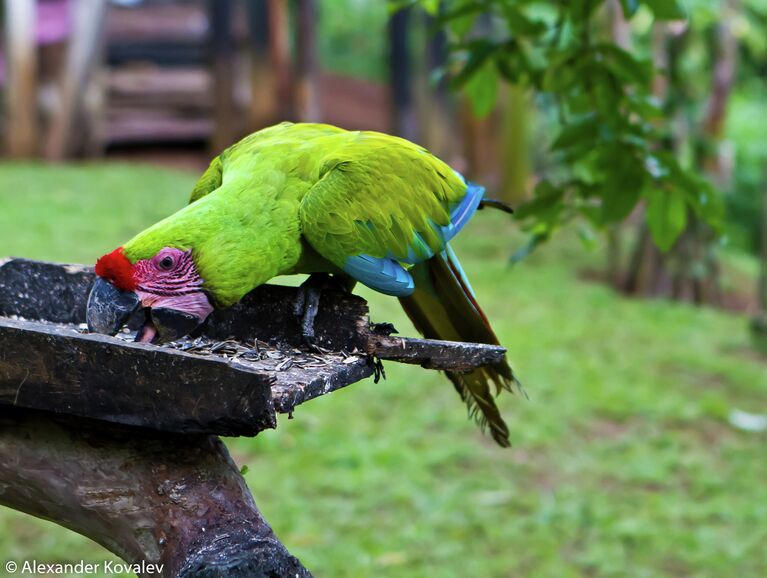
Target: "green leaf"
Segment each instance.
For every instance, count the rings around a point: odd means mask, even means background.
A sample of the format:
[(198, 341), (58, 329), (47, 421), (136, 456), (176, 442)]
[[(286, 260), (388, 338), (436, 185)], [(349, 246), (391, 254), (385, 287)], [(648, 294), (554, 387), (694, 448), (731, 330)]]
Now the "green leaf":
[(596, 240), (597, 238), (595, 230), (587, 222), (583, 222), (578, 224), (577, 232), (579, 237), (583, 243), (589, 250), (593, 250), (596, 246)]
[(514, 217), (519, 220), (523, 220), (529, 217), (535, 217), (539, 220), (543, 219), (543, 215), (552, 214), (558, 212), (561, 208), (561, 202), (564, 194), (564, 190), (555, 186), (549, 181), (544, 180), (539, 182), (535, 189), (535, 197), (531, 200), (523, 204), (519, 207), (515, 209)]
[(417, 4), (417, 0), (389, 0), (387, 4), (387, 8), (390, 15), (394, 14), (400, 11), (413, 6)]
[(498, 71), (504, 80), (514, 84), (518, 83), (521, 76), (521, 71), (515, 58), (500, 58), (496, 60), (496, 64)]
[[(468, 2), (453, 8), (447, 9), (439, 14), (437, 18), (437, 24), (441, 26), (451, 21), (469, 16), (475, 16), (487, 9), (483, 2)], [(438, 5), (440, 2), (434, 2)]]
[(675, 189), (663, 190), (654, 188), (646, 191), (645, 195), (648, 201), (646, 217), (650, 231), (658, 247), (663, 251), (670, 249), (684, 229), (687, 222), (687, 207), (682, 192)]
[(615, 186), (618, 184), (615, 179), (608, 179), (602, 192), (602, 212), (601, 217), (604, 223), (608, 223), (619, 222), (626, 218), (636, 206), (640, 196), (642, 182), (628, 182), (621, 186)]
[(643, 0), (643, 3), (651, 9), (657, 20), (682, 20), (687, 19), (688, 15), (686, 10), (680, 0)]
[(496, 104), (498, 89), (498, 75), (495, 67), (487, 63), (474, 74), (466, 84), (464, 88), (465, 92), (469, 98), (475, 115), (479, 117), (483, 117), (490, 113)]
[(585, 141), (590, 145), (594, 143), (599, 134), (599, 120), (595, 114), (591, 113), (582, 116), (564, 127), (559, 134), (551, 146), (551, 151), (563, 150)]
[(634, 16), (640, 5), (639, 0), (619, 0), (624, 14), (624, 18), (628, 19)]
[(483, 12), (487, 11), (488, 8), (484, 2), (475, 0), (461, 3), (459, 2), (456, 8), (446, 10), (437, 16), (436, 25), (441, 26), (447, 24), (453, 33), (461, 39), (472, 30), (479, 15)]
[(595, 47), (604, 57), (608, 64), (611, 71), (625, 81), (631, 83), (636, 83), (640, 85), (648, 85), (652, 78), (652, 65), (650, 61), (639, 58), (633, 54), (615, 45), (604, 43)]
[(583, 76), (581, 68), (583, 52), (577, 46), (550, 54), (542, 84), (543, 91), (557, 93), (563, 93), (572, 87), (578, 87), (582, 85), (583, 80)]
[(569, 5), (569, 11), (574, 22), (582, 23), (588, 21), (592, 13), (602, 2), (602, 0), (570, 0)]
[(497, 50), (497, 45), (490, 41), (483, 39), (479, 39), (463, 45), (460, 49), (468, 53), (468, 60), (460, 72), (452, 79), (450, 84), (453, 89), (458, 89), (465, 85), (476, 72), (487, 63), (489, 58)]
[(426, 13), (433, 17), (437, 16), (439, 14), (440, 4), (440, 0), (421, 0), (420, 4)]
[(526, 243), (512, 254), (509, 260), (509, 264), (513, 266), (526, 258), (542, 243), (548, 239), (548, 234), (535, 234), (530, 237)]
[(655, 96), (642, 94), (641, 95), (631, 94), (627, 96), (627, 98), (630, 109), (637, 114), (644, 118), (645, 121), (660, 118), (663, 112), (662, 103)]
[(546, 24), (538, 20), (534, 20), (527, 16), (519, 7), (512, 4), (504, 3), (502, 9), (505, 19), (512, 33), (519, 36), (536, 36), (545, 32), (549, 29)]

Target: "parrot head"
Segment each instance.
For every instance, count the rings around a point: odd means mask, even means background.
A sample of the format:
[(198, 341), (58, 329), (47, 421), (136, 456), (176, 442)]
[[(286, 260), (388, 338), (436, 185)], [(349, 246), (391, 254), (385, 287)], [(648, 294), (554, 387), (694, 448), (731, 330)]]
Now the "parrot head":
[(133, 313), (143, 308), (146, 322), (137, 334), (136, 341), (155, 343), (168, 342), (188, 334), (201, 325), (213, 310), (210, 298), (203, 288), (204, 281), (195, 263), (192, 250), (164, 247), (149, 258), (131, 261), (122, 246), (98, 259), (95, 268), (97, 278), (89, 296), (87, 307), (87, 324), (90, 331), (115, 335)]

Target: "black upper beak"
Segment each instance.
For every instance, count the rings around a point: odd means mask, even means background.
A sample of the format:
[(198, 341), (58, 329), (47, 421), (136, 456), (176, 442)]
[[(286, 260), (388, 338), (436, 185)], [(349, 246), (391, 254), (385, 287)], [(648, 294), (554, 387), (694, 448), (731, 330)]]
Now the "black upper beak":
[(122, 291), (102, 278), (98, 277), (89, 295), (87, 306), (86, 318), (89, 331), (113, 335), (126, 323), (131, 314), (139, 308), (140, 304), (139, 297), (133, 292)]

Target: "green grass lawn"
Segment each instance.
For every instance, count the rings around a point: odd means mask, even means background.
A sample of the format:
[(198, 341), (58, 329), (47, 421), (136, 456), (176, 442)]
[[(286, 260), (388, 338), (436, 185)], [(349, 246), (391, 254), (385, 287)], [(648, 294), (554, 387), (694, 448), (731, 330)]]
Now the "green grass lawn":
[[(767, 413), (767, 374), (764, 361), (750, 351), (746, 317), (665, 302), (628, 300), (599, 285), (580, 280), (577, 271), (600, 260), (567, 235), (510, 270), (505, 260), (521, 238), (504, 216), (481, 213), (456, 242), (457, 252), (531, 399), (508, 396), (500, 402), (510, 425), (513, 449), (498, 449), (471, 424), (454, 390), (438, 373), (389, 363), (384, 383), (363, 382), (300, 407), (292, 420), (254, 439), (231, 439), (228, 444), (237, 462), (248, 467), (247, 480), (261, 509), (281, 539), (319, 577), (536, 577), (767, 577), (767, 435), (741, 432), (727, 425), (730, 408)], [(0, 254), (90, 263), (137, 231), (183, 204), (195, 176), (145, 167), (110, 165), (56, 168), (33, 165), (0, 165)], [(0, 557), (49, 561), (98, 560), (110, 555), (85, 538), (9, 510), (0, 510)], [(413, 332), (394, 300), (365, 292), (377, 321), (393, 321), (403, 334)]]

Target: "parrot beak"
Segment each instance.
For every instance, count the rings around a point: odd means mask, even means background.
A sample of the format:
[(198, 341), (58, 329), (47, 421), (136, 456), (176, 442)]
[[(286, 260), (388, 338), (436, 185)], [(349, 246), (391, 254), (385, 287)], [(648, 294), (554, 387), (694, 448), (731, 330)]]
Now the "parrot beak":
[(153, 308), (147, 310), (147, 320), (136, 336), (136, 342), (164, 343), (176, 340), (189, 334), (202, 324), (202, 320), (197, 316), (171, 308)]
[(140, 298), (133, 292), (122, 291), (104, 279), (98, 277), (90, 293), (87, 304), (86, 318), (88, 331), (111, 335), (115, 335), (128, 319), (140, 306)]
[(92, 332), (114, 335), (127, 323), (132, 314), (144, 307), (145, 321), (136, 336), (135, 341), (156, 344), (174, 341), (191, 333), (201, 325), (213, 309), (204, 293), (195, 294), (190, 312), (177, 309), (172, 305), (181, 306), (178, 302), (172, 304), (166, 299), (164, 306), (155, 301), (156, 306), (142, 304), (140, 296), (132, 291), (123, 291), (99, 276), (94, 284), (88, 299), (86, 315), (88, 330)]

